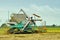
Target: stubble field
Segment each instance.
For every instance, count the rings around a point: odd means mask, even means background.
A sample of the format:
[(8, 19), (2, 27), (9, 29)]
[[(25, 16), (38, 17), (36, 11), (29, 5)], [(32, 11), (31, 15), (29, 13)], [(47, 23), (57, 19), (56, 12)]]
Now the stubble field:
[(4, 35), (0, 35), (0, 40), (60, 40), (60, 33), (35, 33), (33, 34), (12, 34)]

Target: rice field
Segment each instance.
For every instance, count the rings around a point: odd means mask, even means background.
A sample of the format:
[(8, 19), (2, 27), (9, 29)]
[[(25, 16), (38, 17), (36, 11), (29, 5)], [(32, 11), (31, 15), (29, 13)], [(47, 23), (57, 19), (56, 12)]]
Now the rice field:
[(60, 27), (48, 27), (47, 30), (47, 32), (60, 32)]
[(45, 33), (39, 33), (27, 34), (7, 34), (7, 30), (10, 28), (0, 28), (0, 40), (60, 40), (60, 28), (58, 27), (49, 27), (48, 29), (47, 27), (47, 32)]

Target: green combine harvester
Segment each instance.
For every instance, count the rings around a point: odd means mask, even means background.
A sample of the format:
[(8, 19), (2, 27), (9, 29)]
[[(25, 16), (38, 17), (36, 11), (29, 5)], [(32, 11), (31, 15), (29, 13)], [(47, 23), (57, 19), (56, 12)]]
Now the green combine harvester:
[[(26, 20), (22, 21), (16, 25), (11, 25), (9, 30), (7, 31), (10, 33), (27, 33), (25, 32), (30, 33), (37, 31), (37, 28), (36, 25), (30, 23), (30, 21), (26, 21), (28, 20), (24, 21)], [(35, 29), (33, 29), (34, 27)], [(35, 26), (32, 26), (33, 25)], [(35, 28), (35, 27), (36, 27), (36, 28)]]
[[(40, 31), (40, 32), (46, 32), (46, 30), (42, 28), (42, 29), (39, 29), (40, 27), (37, 26), (36, 24), (35, 21), (42, 21), (42, 19), (33, 19), (33, 17), (28, 17), (26, 14), (21, 8), (20, 13), (22, 11), (24, 13), (25, 17), (23, 17), (23, 16), (19, 17), (20, 18), (20, 22), (18, 22), (16, 24), (11, 22), (10, 23), (6, 23), (10, 25), (10, 29), (7, 32), (11, 34), (16, 34), (16, 33), (36, 33)], [(37, 17), (40, 18), (40, 16), (38, 16), (39, 15), (33, 14), (35, 16)], [(22, 18), (23, 17), (23, 18)], [(24, 18), (24, 19), (23, 19)], [(15, 20), (15, 19), (14, 20)], [(16, 21), (15, 22), (16, 22)]]

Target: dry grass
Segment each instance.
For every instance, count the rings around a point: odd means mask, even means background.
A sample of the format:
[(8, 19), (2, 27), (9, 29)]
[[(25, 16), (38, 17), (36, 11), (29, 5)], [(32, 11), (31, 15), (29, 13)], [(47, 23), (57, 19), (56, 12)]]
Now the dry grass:
[(37, 33), (35, 34), (14, 34), (4, 35), (0, 35), (0, 40), (60, 40), (60, 33)]

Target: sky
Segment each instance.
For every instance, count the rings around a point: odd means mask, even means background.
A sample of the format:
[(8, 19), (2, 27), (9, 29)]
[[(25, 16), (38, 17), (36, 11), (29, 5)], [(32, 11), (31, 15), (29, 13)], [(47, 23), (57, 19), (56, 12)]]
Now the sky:
[(0, 26), (3, 22), (4, 23), (8, 21), (8, 12), (9, 14), (9, 18), (11, 14), (14, 13), (18, 13), (20, 9), (23, 9), (26, 13), (28, 16), (29, 16), (35, 13), (36, 14), (40, 16), (41, 16), (41, 17), (43, 20), (44, 22), (45, 20), (47, 25), (57, 24), (55, 25), (60, 25), (60, 0), (0, 0)]

